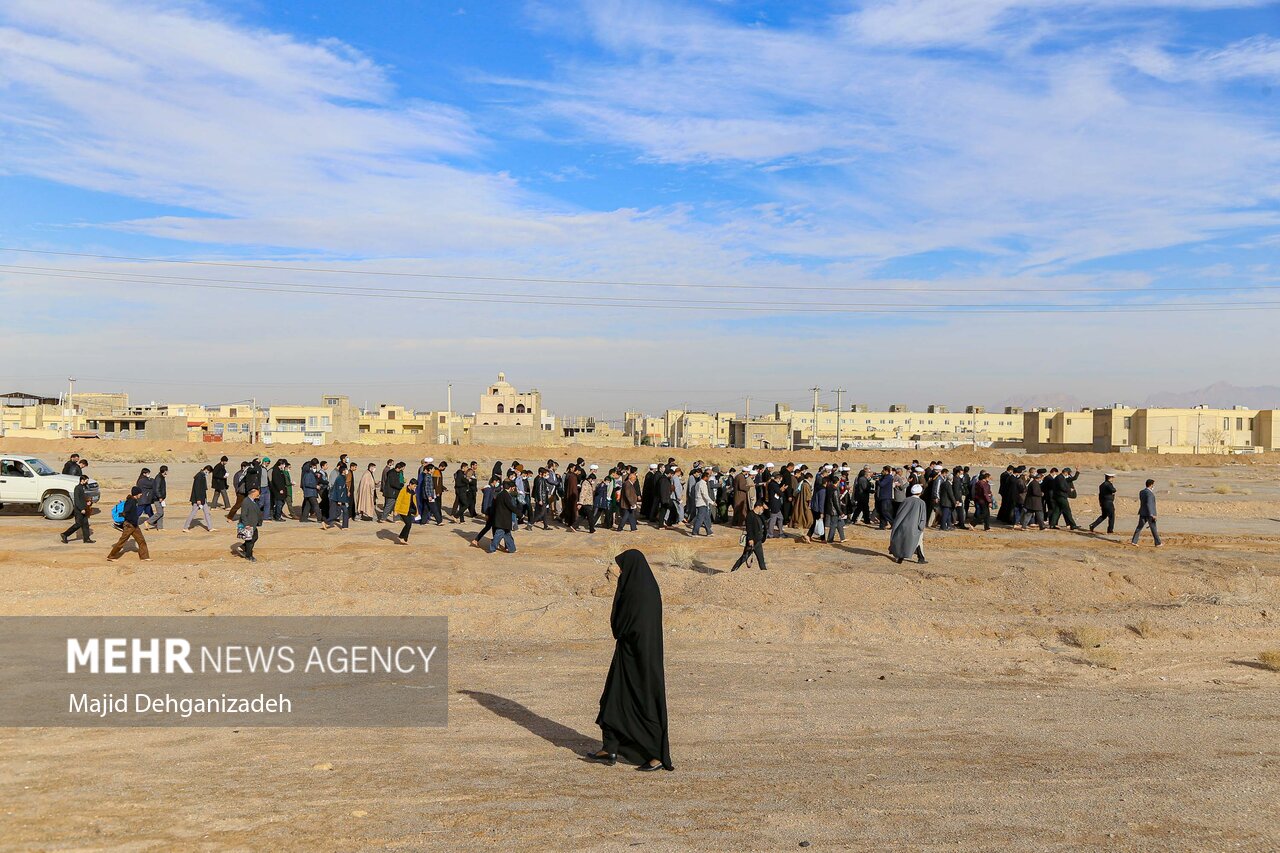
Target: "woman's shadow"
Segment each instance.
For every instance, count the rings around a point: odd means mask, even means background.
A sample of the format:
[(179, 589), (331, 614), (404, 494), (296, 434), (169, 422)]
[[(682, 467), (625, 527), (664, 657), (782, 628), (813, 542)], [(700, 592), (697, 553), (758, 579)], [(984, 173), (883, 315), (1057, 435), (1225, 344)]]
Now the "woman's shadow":
[(593, 751), (599, 748), (599, 739), (590, 737), (548, 718), (539, 715), (520, 703), (491, 693), (469, 690), (461, 690), (457, 692), (471, 698), (483, 707), (495, 714), (511, 721), (555, 746), (567, 749), (579, 755), (587, 751)]

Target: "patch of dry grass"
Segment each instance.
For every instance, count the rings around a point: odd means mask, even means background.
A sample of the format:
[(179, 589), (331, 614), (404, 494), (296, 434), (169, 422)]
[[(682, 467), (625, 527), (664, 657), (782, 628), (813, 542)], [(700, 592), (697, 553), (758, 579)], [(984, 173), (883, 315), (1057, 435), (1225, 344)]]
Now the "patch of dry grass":
[(607, 567), (614, 565), (615, 558), (622, 550), (614, 543), (609, 541), (610, 537), (606, 535), (603, 540), (596, 545), (594, 558), (596, 562), (604, 565)]
[(1090, 648), (1083, 650), (1080, 656), (1081, 659), (1092, 666), (1114, 670), (1118, 668), (1120, 656), (1113, 648), (1105, 647)]
[(1265, 650), (1259, 653), (1258, 658), (1261, 664), (1269, 670), (1280, 672), (1280, 650)]
[(1081, 649), (1095, 649), (1101, 647), (1108, 638), (1108, 633), (1103, 629), (1092, 626), (1080, 625), (1067, 628), (1059, 633), (1064, 642)]
[(1144, 618), (1135, 624), (1128, 626), (1130, 630), (1139, 637), (1143, 639), (1150, 639), (1156, 636), (1160, 633), (1160, 629), (1158, 625), (1148, 618)]
[(1232, 494), (1234, 490), (1230, 484), (1219, 484), (1212, 487), (1212, 492), (1219, 495), (1225, 495)]
[(670, 548), (667, 552), (667, 556), (666, 563), (672, 567), (677, 569), (688, 570), (693, 568), (697, 562), (697, 552), (692, 548), (685, 545), (677, 545)]

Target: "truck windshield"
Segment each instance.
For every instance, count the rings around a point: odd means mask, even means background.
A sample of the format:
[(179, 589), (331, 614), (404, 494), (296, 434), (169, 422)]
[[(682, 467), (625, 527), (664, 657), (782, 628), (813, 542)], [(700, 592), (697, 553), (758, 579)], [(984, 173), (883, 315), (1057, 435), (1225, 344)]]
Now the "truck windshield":
[(24, 460), (29, 467), (34, 470), (37, 475), (42, 476), (51, 475), (55, 473), (49, 466), (39, 459), (33, 458), (29, 458)]

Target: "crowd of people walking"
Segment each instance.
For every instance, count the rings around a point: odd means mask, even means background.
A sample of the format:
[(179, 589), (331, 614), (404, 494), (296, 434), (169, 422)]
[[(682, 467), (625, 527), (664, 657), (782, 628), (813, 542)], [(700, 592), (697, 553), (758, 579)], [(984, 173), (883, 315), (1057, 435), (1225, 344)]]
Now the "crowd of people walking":
[[(736, 529), (743, 551), (733, 569), (753, 564), (766, 569), (765, 542), (788, 535), (806, 543), (844, 543), (848, 524), (891, 530), (889, 552), (899, 563), (911, 556), (924, 563), (924, 531), (989, 530), (994, 522), (1016, 530), (1080, 529), (1073, 512), (1080, 472), (1010, 465), (993, 480), (991, 472), (933, 462), (879, 468), (768, 462), (725, 469), (696, 461), (687, 471), (671, 457), (666, 464), (650, 463), (646, 470), (622, 461), (604, 469), (581, 458), (564, 466), (551, 459), (535, 469), (520, 462), (496, 463), (484, 480), (474, 460), (456, 465), (426, 457), (413, 468), (395, 459), (360, 466), (343, 453), (334, 464), (316, 457), (302, 463), (296, 486), (288, 459), (252, 458), (231, 469), (227, 457), (197, 470), (192, 482), (183, 533), (202, 523), (206, 531), (215, 531), (212, 510), (225, 510), (225, 520), (236, 525), (240, 556), (252, 561), (263, 524), (288, 520), (317, 525), (326, 530), (347, 529), (353, 522), (400, 524), (396, 542), (406, 544), (417, 526), (484, 522), (469, 544), (493, 552), (516, 553), (515, 532), (537, 526), (591, 534), (600, 529), (635, 532), (642, 524), (695, 537), (712, 537), (722, 528)], [(143, 529), (162, 530), (169, 490), (167, 465), (142, 469), (127, 498), (113, 508), (113, 521), (121, 534), (107, 559), (117, 559), (132, 539), (142, 560), (149, 558)], [(1115, 475), (1105, 473), (1098, 487), (1099, 514), (1087, 530), (1115, 533)], [(1140, 519), (1131, 541), (1134, 545), (1145, 526), (1159, 546), (1153, 480), (1140, 493)], [(76, 524), (61, 535), (64, 542), (77, 533), (90, 542), (87, 501), (82, 487), (73, 496)], [(64, 470), (85, 464), (76, 456)]]

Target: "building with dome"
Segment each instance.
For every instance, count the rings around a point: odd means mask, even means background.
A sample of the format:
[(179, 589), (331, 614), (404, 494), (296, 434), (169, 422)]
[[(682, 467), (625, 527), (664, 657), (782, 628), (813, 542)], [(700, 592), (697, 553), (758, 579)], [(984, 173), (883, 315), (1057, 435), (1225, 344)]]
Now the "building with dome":
[(480, 407), (476, 414), (476, 426), (527, 427), (531, 426), (540, 429), (542, 417), (541, 394), (535, 389), (525, 393), (519, 393), (512, 384), (506, 381), (505, 373), (499, 373), (496, 381), (487, 387), (480, 400)]

